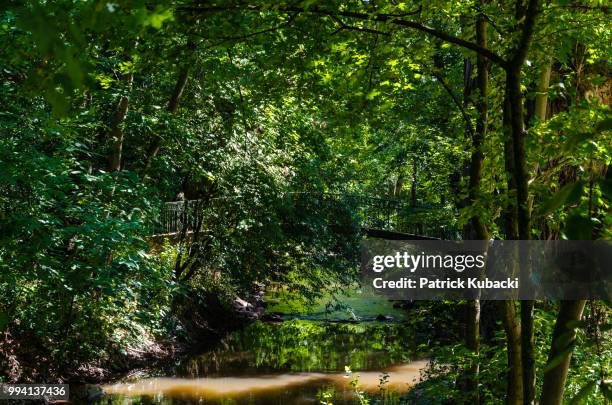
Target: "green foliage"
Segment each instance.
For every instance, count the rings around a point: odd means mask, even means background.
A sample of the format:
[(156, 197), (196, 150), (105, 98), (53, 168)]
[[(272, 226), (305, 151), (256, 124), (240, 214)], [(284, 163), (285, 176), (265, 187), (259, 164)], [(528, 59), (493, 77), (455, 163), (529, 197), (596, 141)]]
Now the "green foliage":
[[(503, 403), (506, 390), (506, 382), (498, 376), (505, 374), (507, 367), (507, 353), (504, 344), (505, 338), (500, 327), (490, 341), (482, 342), (478, 358), (462, 344), (448, 344), (431, 348), (431, 363), (426, 372), (428, 379), (418, 385), (408, 394), (406, 403), (429, 404), (443, 404), (450, 400), (460, 402), (469, 400), (469, 394), (462, 388), (463, 374), (473, 361), (477, 360), (487, 367), (481, 368), (478, 378), (481, 400), (487, 404)], [(585, 321), (580, 324), (577, 340), (567, 349), (573, 351), (572, 366), (568, 381), (567, 403), (601, 404), (603, 388), (598, 388), (602, 383), (601, 376), (607, 370), (612, 359), (609, 342), (609, 332), (600, 332), (596, 317), (602, 316), (602, 304), (594, 302), (589, 306)], [(549, 363), (547, 361), (550, 338), (555, 321), (556, 305), (543, 305), (536, 309), (534, 325), (536, 329), (536, 358), (539, 374), (537, 381), (541, 381), (541, 374), (555, 366), (552, 364), (561, 360), (561, 356)]]
[[(190, 360), (180, 366), (184, 371), (201, 370), (212, 367), (214, 363), (222, 362), (227, 371), (244, 368), (244, 359), (250, 367), (278, 370), (318, 372), (343, 372), (346, 366), (354, 370), (366, 370), (378, 367), (382, 368), (415, 359), (414, 345), (407, 344), (411, 339), (412, 329), (402, 324), (367, 323), (359, 324), (330, 324), (308, 321), (286, 321), (279, 325), (258, 322), (241, 331), (228, 336), (223, 347), (194, 360)], [(235, 353), (249, 353), (247, 358), (238, 359)], [(375, 357), (370, 356), (372, 352), (378, 353)]]
[[(326, 204), (324, 194), (364, 194), (399, 200), (412, 206), (405, 219), (459, 229), (478, 217), (494, 238), (507, 238), (506, 215), (516, 200), (504, 150), (509, 135), (503, 126), (505, 75), (498, 62), (490, 67), (487, 122), (478, 122), (480, 94), (474, 89), (474, 52), (459, 45), (475, 40), (474, 24), (480, 12), (488, 16), (489, 51), (503, 59), (519, 44), (522, 21), (511, 3), (462, 1), (404, 2), (308, 1), (291, 5), (273, 2), (222, 2), (206, 10), (206, 3), (165, 1), (154, 5), (141, 0), (114, 2), (61, 0), (12, 2), (0, 12), (0, 254), (0, 331), (40, 349), (33, 354), (27, 344), (15, 357), (41, 366), (30, 374), (49, 381), (84, 363), (102, 361), (124, 346), (137, 344), (139, 336), (175, 334), (177, 297), (192, 293), (199, 298), (218, 293), (228, 300), (276, 282), (306, 298), (336, 294), (343, 286), (353, 285), (360, 232), (357, 208), (346, 201), (341, 205)], [(578, 6), (562, 1), (544, 2), (522, 70), (520, 104), (526, 106), (526, 155), (532, 235), (544, 239), (609, 239), (612, 235), (610, 96), (610, 38), (608, 10), (597, 1)], [(163, 201), (199, 200), (201, 220), (197, 235), (159, 244), (154, 238)], [(435, 364), (446, 373), (431, 380), (431, 388), (449, 396), (455, 389), (453, 376), (474, 360), (461, 346), (450, 345)], [(483, 399), (502, 400), (503, 347), (497, 342), (483, 348), (479, 361), (493, 365), (481, 374)], [(444, 328), (455, 312), (444, 302), (437, 315), (417, 310), (414, 317), (446, 344), (461, 340), (458, 330)], [(479, 187), (470, 191), (468, 175), (476, 128), (485, 124), (488, 130), (481, 146), (484, 159)], [(569, 390), (581, 398), (608, 392), (609, 386), (581, 380), (572, 374)], [(529, 111), (545, 90), (553, 118), (541, 123)], [(547, 347), (553, 315), (543, 312), (535, 323), (541, 327), (540, 347)], [(537, 89), (543, 66), (554, 68), (549, 89)], [(547, 357), (538, 351), (538, 368), (542, 371)], [(0, 347), (2, 358), (14, 356)]]

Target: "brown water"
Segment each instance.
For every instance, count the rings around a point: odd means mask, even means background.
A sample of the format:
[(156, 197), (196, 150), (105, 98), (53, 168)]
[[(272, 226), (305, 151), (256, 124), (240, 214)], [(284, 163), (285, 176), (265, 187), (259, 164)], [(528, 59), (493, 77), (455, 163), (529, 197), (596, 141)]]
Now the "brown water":
[[(370, 393), (379, 394), (381, 387), (380, 380), (383, 372), (373, 371), (365, 371), (351, 374), (297, 373), (276, 374), (244, 377), (197, 378), (193, 379), (160, 377), (143, 379), (135, 382), (110, 385), (103, 388), (106, 393), (124, 397), (144, 397), (167, 399), (171, 404), (173, 399), (181, 403), (192, 401), (200, 403), (226, 403), (230, 399), (234, 400), (230, 403), (268, 404), (303, 403), (319, 403), (325, 389), (336, 398), (335, 404), (339, 398), (342, 403), (354, 403), (356, 398), (355, 390), (350, 382), (358, 380), (358, 389)], [(423, 360), (389, 368), (386, 373), (388, 380), (384, 385), (385, 389), (396, 394), (404, 393), (419, 380), (421, 370), (427, 366), (427, 362)]]
[[(411, 331), (402, 323), (386, 324), (373, 322), (351, 325), (309, 321), (291, 321), (280, 324), (255, 323), (245, 330), (231, 335), (215, 350), (193, 358), (183, 359), (168, 370), (150, 370), (142, 377), (103, 387), (108, 396), (100, 403), (123, 404), (251, 404), (257, 405), (294, 404), (359, 404), (358, 395), (386, 397), (387, 403), (393, 403), (414, 384), (419, 381), (421, 371), (428, 363), (424, 360), (419, 360), (413, 349)], [(347, 374), (346, 367), (353, 371)]]

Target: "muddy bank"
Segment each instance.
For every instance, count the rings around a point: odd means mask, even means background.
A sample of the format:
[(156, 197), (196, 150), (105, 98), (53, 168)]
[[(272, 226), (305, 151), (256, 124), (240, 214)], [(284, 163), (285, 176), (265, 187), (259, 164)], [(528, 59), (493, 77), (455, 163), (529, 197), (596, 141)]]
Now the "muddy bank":
[[(193, 293), (182, 295), (175, 300), (171, 317), (176, 327), (170, 328), (164, 336), (155, 336), (148, 330), (139, 325), (132, 325), (137, 329), (130, 332), (120, 329), (114, 330), (115, 340), (110, 341), (98, 358), (88, 359), (76, 352), (66, 354), (66, 363), (60, 364), (46, 351), (44, 342), (40, 337), (31, 335), (12, 335), (8, 330), (0, 336), (0, 371), (5, 383), (40, 383), (99, 384), (124, 378), (130, 371), (145, 368), (160, 368), (178, 357), (210, 350), (226, 335), (240, 329), (262, 317), (264, 311), (259, 298), (250, 302), (238, 297), (231, 299), (223, 299), (214, 293)], [(123, 338), (131, 334), (137, 337)]]

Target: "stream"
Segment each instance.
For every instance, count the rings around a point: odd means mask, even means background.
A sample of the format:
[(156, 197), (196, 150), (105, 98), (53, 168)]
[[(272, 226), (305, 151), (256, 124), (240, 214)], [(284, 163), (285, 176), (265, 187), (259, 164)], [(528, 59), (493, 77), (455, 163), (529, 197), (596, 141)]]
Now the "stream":
[[(122, 382), (101, 387), (107, 395), (98, 404), (228, 404), (359, 404), (359, 392), (383, 396), (390, 405), (420, 380), (420, 370), (427, 366), (427, 361), (416, 353), (413, 333), (402, 318), (406, 314), (393, 308), (387, 301), (369, 302), (359, 301), (350, 310), (330, 311), (318, 311), (314, 307), (307, 312), (284, 314), (285, 321), (276, 323), (256, 322), (226, 337), (216, 349), (198, 356), (178, 359), (172, 366), (163, 370), (149, 370), (131, 375)], [(350, 322), (353, 318), (374, 319), (373, 313), (384, 311), (393, 314), (393, 321), (376, 321)]]

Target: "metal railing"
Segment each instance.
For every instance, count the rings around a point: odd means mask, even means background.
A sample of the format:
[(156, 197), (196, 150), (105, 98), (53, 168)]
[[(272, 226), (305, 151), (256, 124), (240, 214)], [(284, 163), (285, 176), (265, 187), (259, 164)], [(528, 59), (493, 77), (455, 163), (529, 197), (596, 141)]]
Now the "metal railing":
[[(304, 192), (293, 192), (280, 195), (278, 200), (297, 213), (308, 211), (331, 217), (329, 225), (338, 225), (337, 219), (332, 213), (342, 211), (342, 214), (352, 215), (361, 228), (428, 236), (443, 239), (460, 239), (460, 229), (453, 225), (453, 220), (442, 207), (430, 206), (413, 206), (409, 202), (355, 194)], [(157, 225), (156, 234), (173, 234), (198, 230), (207, 221), (212, 220), (213, 211), (217, 216), (226, 214), (223, 209), (230, 201), (245, 198), (241, 196), (231, 196), (200, 200), (189, 200), (164, 203)]]

